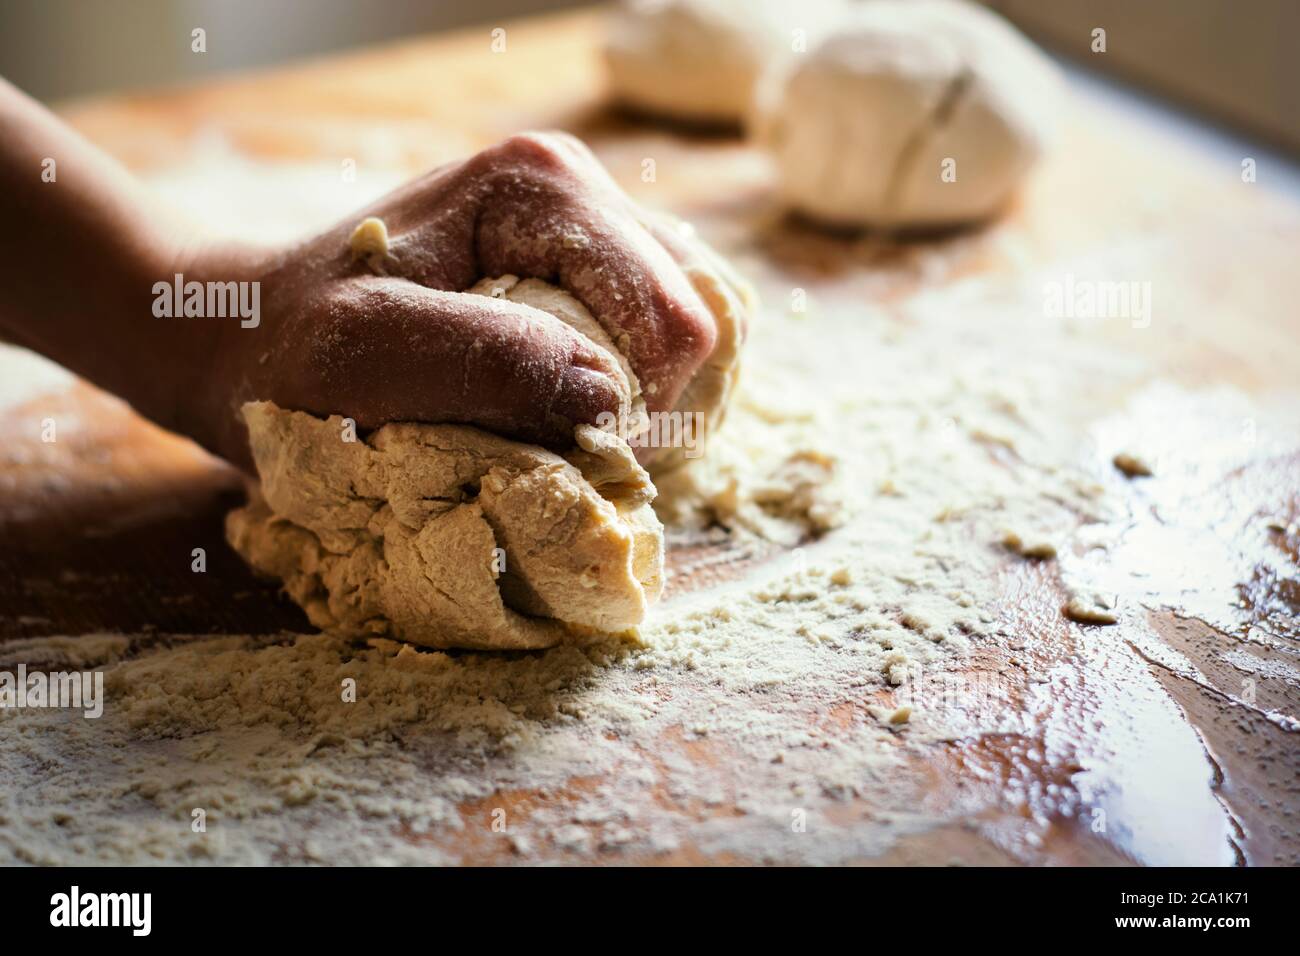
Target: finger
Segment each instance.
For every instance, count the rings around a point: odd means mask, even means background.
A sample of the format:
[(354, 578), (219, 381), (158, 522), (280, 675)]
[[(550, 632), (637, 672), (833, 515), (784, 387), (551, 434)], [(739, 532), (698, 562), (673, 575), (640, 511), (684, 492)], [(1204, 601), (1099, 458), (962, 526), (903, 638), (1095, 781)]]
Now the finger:
[[(738, 321), (738, 344), (745, 340), (748, 333), (749, 315), (756, 304), (756, 293), (731, 265), (708, 244), (698, 237), (692, 225), (669, 214), (641, 210), (641, 220), (645, 227), (668, 252), (691, 280), (698, 293), (700, 277), (707, 276), (717, 279), (716, 284), (735, 303), (728, 312), (735, 315)], [(701, 294), (707, 304), (708, 296)]]
[(625, 413), (629, 400), (626, 380), (610, 356), (554, 317), (531, 307), (481, 296), (431, 290), (400, 279), (362, 278), (343, 283), (315, 314), (302, 317), (309, 331), (310, 355), (293, 366), (303, 370), (277, 384), (276, 403), (321, 414), (347, 414), (364, 428), (373, 428), (393, 420), (472, 424), (508, 437), (561, 449), (571, 447), (576, 423), (595, 423), (600, 412)]
[(711, 315), (672, 258), (641, 226), (632, 220), (612, 221), (610, 213), (590, 215), (588, 210), (561, 211), (559, 215), (532, 215), (523, 204), (513, 203), (487, 208), (480, 220), (478, 255), (486, 275), (513, 274), (540, 277), (555, 282), (580, 300), (609, 334), (636, 371), (650, 408), (671, 408), (678, 395), (714, 347), (714, 332)]
[(487, 275), (514, 274), (553, 280), (581, 300), (613, 338), (636, 371), (651, 410), (671, 408), (687, 382), (712, 351), (716, 335), (710, 312), (668, 252), (638, 220), (630, 203), (586, 149), (570, 138), (548, 134), (529, 134), (508, 140), (514, 165), (528, 174), (500, 178), (477, 219), (476, 246), (480, 271)]

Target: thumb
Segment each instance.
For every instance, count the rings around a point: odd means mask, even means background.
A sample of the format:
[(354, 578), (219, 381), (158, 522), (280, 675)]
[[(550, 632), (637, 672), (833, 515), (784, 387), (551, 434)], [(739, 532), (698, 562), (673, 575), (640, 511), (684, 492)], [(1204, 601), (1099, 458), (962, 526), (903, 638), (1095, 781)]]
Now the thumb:
[(574, 425), (595, 422), (600, 412), (625, 413), (631, 398), (627, 379), (611, 355), (556, 318), (530, 306), (478, 295), (433, 290), (399, 278), (360, 277), (340, 284), (314, 316), (304, 316), (308, 354), (274, 385), (276, 404), (324, 415), (341, 414), (354, 418), (362, 428), (374, 428), (392, 420), (472, 424), (504, 436), (561, 449), (572, 446)]

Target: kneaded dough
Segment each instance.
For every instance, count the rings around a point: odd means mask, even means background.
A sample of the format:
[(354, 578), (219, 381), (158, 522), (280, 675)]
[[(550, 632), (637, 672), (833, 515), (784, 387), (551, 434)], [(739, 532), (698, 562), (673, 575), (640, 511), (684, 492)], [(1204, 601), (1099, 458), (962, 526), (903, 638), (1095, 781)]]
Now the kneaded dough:
[[(635, 448), (637, 457), (655, 478), (677, 470), (701, 457), (723, 419), (740, 374), (740, 358), (748, 327), (757, 309), (757, 296), (751, 286), (735, 272), (728, 262), (694, 234), (692, 226), (668, 216), (656, 215), (657, 226), (679, 232), (685, 259), (677, 263), (712, 316), (716, 333), (714, 349), (684, 389), (673, 409), (655, 416), (648, 412), (642, 386), (619, 346), (580, 302), (563, 290), (539, 279), (521, 279), (512, 275), (482, 280), (467, 291), (539, 308), (562, 321), (611, 354), (627, 383), (620, 391), (630, 396), (628, 416), (616, 431)], [(689, 415), (698, 416), (695, 433), (698, 440), (693, 450), (656, 441), (656, 437), (675, 433), (675, 425)], [(678, 416), (675, 423), (664, 420), (664, 415)]]
[[(227, 538), (256, 570), (276, 577), (317, 627), (349, 633), (384, 634), (426, 646), (498, 649), (544, 648), (578, 635), (626, 632), (638, 625), (663, 588), (663, 529), (652, 507), (656, 489), (632, 448), (649, 417), (639, 379), (615, 342), (576, 298), (544, 281), (506, 276), (483, 280), (467, 291), (539, 308), (567, 324), (613, 357), (629, 407), (624, 431), (581, 425), (574, 430), (575, 449), (562, 455), (465, 426), (393, 423), (362, 439), (337, 415), (327, 420), (260, 401), (243, 406), (260, 483), (247, 506), (227, 516)], [(713, 352), (677, 405), (699, 411), (704, 423), (702, 441), (720, 421), (735, 380), (753, 293), (714, 252), (692, 238), (683, 269), (713, 314), (719, 335)], [(681, 448), (646, 448), (641, 458), (666, 473), (688, 462)]]
[[(678, 264), (713, 318), (716, 335), (713, 351), (684, 389), (674, 408), (677, 415), (698, 414), (701, 418), (701, 439), (698, 451), (701, 456), (717, 430), (722, 424), (741, 373), (741, 352), (750, 327), (758, 310), (758, 298), (755, 291), (719, 253), (693, 235), (693, 227), (679, 221), (672, 226), (685, 234), (692, 254)], [(693, 460), (684, 449), (671, 447), (654, 449), (640, 456), (656, 477), (681, 469)]]
[(496, 278), (483, 279), (466, 291), (471, 293), (527, 305), (547, 313), (565, 323), (611, 355), (623, 379), (619, 384), (620, 394), (629, 396), (629, 408), (627, 414), (627, 434), (639, 433), (645, 426), (647, 411), (640, 383), (629, 362), (602, 326), (578, 300), (564, 290), (538, 279), (521, 279), (513, 274)]
[(565, 456), (459, 425), (388, 424), (366, 438), (349, 441), (346, 421), (336, 416), (326, 420), (259, 401), (243, 407), (261, 483), (249, 504), (227, 516), (227, 536), (234, 548), (257, 570), (278, 577), (315, 626), (347, 633), (383, 634), (433, 648), (544, 648), (585, 632), (624, 632), (638, 624), (662, 589), (663, 531), (650, 506), (655, 489), (624, 443), (592, 426), (578, 426), (576, 450)]
[[(998, 14), (962, 0), (875, 0), (860, 5), (827, 40), (789, 68), (766, 76), (757, 97), (756, 136), (775, 156), (781, 197), (789, 207), (832, 225), (889, 228), (931, 228), (971, 223), (996, 213), (1051, 141), (1063, 88), (1058, 69)], [(945, 161), (951, 159), (956, 178), (945, 182)]]
[(614, 13), (605, 45), (611, 88), (617, 100), (650, 112), (691, 121), (736, 124), (748, 117), (757, 79), (765, 68), (808, 44), (846, 7), (844, 0), (805, 0), (797, 5), (785, 0), (625, 0)]
[[(227, 517), (227, 537), (256, 570), (278, 577), (315, 626), (347, 633), (384, 634), (426, 646), (501, 649), (547, 648), (577, 635), (626, 632), (640, 623), (663, 587), (663, 530), (651, 507), (656, 489), (624, 438), (586, 424), (575, 429), (575, 447), (564, 456), (463, 425), (388, 424), (363, 440), (337, 415), (327, 420), (260, 401), (243, 406), (260, 483), (248, 505)], [(481, 281), (468, 292), (505, 298), (546, 311), (610, 352), (626, 379), (634, 415), (646, 413), (635, 374), (603, 329), (575, 298), (543, 281), (505, 277)]]

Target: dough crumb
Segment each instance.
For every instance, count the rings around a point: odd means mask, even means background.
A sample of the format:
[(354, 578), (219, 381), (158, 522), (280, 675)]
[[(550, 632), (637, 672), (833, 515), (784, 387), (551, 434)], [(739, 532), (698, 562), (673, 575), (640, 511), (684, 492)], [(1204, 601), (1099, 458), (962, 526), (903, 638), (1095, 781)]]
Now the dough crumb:
[(1153, 475), (1153, 471), (1149, 464), (1138, 455), (1128, 452), (1120, 452), (1113, 457), (1113, 465), (1128, 478), (1143, 477), (1149, 477)]
[(1007, 530), (1003, 536), (1002, 543), (1009, 550), (1020, 556), (1036, 560), (1051, 560), (1057, 556), (1057, 549), (1055, 544), (1045, 537), (1038, 535), (1022, 534), (1015, 531)]
[(1071, 595), (1063, 610), (1067, 618), (1078, 623), (1106, 625), (1112, 625), (1118, 623), (1118, 616), (1115, 599), (1109, 596), (1093, 593), (1076, 593)]
[(378, 274), (386, 274), (388, 264), (391, 260), (387, 227), (383, 220), (375, 217), (367, 217), (356, 228), (352, 234), (349, 242), (353, 261), (364, 260), (370, 269)]

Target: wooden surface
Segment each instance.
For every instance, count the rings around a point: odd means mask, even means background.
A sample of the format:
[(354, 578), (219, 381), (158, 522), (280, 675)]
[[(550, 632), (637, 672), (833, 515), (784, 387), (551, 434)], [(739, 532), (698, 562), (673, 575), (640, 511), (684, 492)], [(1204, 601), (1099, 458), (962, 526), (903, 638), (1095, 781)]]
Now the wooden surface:
[[(135, 169), (148, 173), (198, 160), (213, 134), (251, 159), (333, 163), (355, 158), (360, 174), (409, 175), (527, 128), (564, 127), (587, 139), (629, 192), (698, 221), (707, 236), (725, 238), (751, 227), (769, 187), (766, 166), (739, 140), (638, 124), (609, 110), (596, 51), (597, 16), (583, 13), (508, 28), (509, 56), (491, 54), (486, 28), (177, 91), (73, 104), (63, 112), (77, 127)], [(1061, 151), (1010, 215), (1012, 233), (1027, 240), (1028, 259), (976, 234), (900, 247), (825, 235), (797, 223), (765, 219), (754, 244), (771, 269), (828, 295), (902, 301), (927, 287), (926, 256), (943, 253), (943, 282), (983, 274), (1015, 275), (1139, 238), (1163, 246), (1161, 269), (1177, 269), (1188, 331), (1152, 344), (1170, 378), (1196, 388), (1223, 382), (1261, 396), (1297, 383), (1296, 249), (1300, 248), (1300, 217), (1287, 203), (1170, 137), (1147, 137), (1116, 106), (1081, 97)], [(221, 541), (221, 517), (241, 492), (238, 476), (185, 443), (142, 422), (116, 400), (82, 385), (12, 404), (0, 420), (0, 624), (4, 638), (111, 631), (132, 634), (138, 650), (149, 646), (150, 634), (259, 633), (308, 629), (302, 614), (266, 583), (256, 581)], [(1224, 833), (1188, 834), (1191, 859), (1225, 863), (1300, 863), (1300, 735), (1276, 714), (1296, 716), (1300, 701), (1294, 668), (1299, 652), (1296, 519), (1300, 512), (1300, 447), (1271, 448), (1257, 460), (1192, 490), (1174, 483), (1154, 487), (1151, 509), (1182, 503), (1171, 523), (1215, 531), (1255, 558), (1231, 626), (1203, 620), (1187, 608), (1152, 608), (1145, 626), (1199, 665), (1194, 673), (1179, 672), (1145, 655), (1144, 642), (1113, 628), (1114, 644), (1133, 648), (1121, 666), (1149, 669), (1184, 717), (1165, 745), (1215, 768), (1205, 786), (1225, 809)], [(1014, 822), (1018, 813), (1059, 811), (1048, 795), (1078, 767), (1079, 756), (1037, 750), (1022, 739), (984, 737), (951, 745), (924, 762), (928, 805), (948, 808), (953, 824), (901, 840), (880, 862), (1025, 862), (1025, 854), (961, 822), (962, 818)], [(1030, 654), (1037, 669), (1076, 668), (1082, 631), (1059, 616), (1061, 584), (1051, 566), (1008, 561), (1001, 587), (1003, 636), (978, 650), (971, 667), (1003, 675), (1008, 709), (1027, 707), (1029, 668), (1007, 664)], [(1100, 838), (1064, 813), (1036, 860), (1069, 863), (1122, 863), (1154, 858), (1115, 838)], [(1129, 721), (1147, 706), (1142, 699), (1063, 693), (1053, 717), (1086, 751), (1092, 722)], [(1267, 652), (1292, 668), (1261, 681), (1259, 704), (1241, 704), (1234, 670), (1222, 663), (1224, 647), (1258, 648), (1261, 629), (1269, 635)], [(707, 586), (707, 554), (671, 554), (679, 588)], [(38, 421), (51, 414), (67, 424), (56, 445), (40, 443)], [(495, 860), (500, 852), (466, 837), (459, 850), (467, 861)], [(650, 148), (658, 159), (659, 180), (651, 187), (640, 181), (640, 160)], [(207, 548), (208, 574), (190, 573), (190, 550)], [(1116, 771), (1131, 788), (1159, 787), (1135, 771)], [(509, 795), (519, 815), (543, 796)], [(664, 859), (704, 862), (689, 845)], [(1282, 519), (1261, 532), (1259, 515)], [(1114, 558), (1139, 564), (1151, 554)]]

